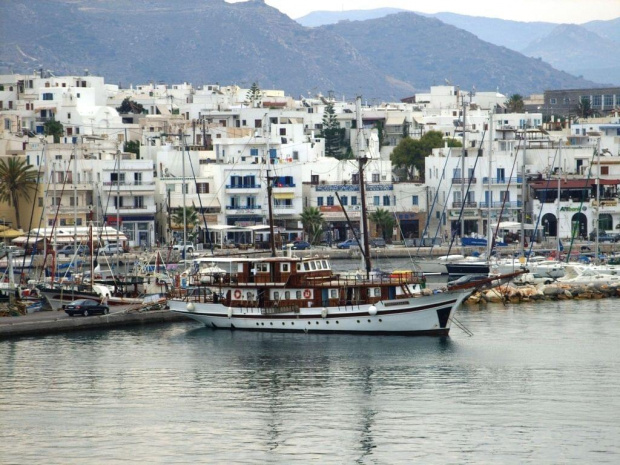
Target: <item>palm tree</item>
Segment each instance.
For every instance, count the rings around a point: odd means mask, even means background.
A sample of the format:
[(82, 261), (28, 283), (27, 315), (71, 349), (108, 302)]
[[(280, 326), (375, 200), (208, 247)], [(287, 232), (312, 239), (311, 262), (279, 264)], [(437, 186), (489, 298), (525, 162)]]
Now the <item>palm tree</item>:
[(185, 217), (187, 229), (192, 231), (198, 224), (199, 220), (197, 210), (193, 207), (180, 207), (175, 210), (172, 216), (172, 222), (177, 225), (183, 225), (183, 212), (185, 208)]
[(395, 222), (393, 214), (387, 210), (379, 208), (376, 211), (368, 215), (369, 220), (376, 224), (380, 228), (383, 239), (388, 239), (391, 237)]
[(0, 201), (7, 202), (11, 202), (15, 210), (16, 223), (18, 228), (21, 228), (21, 220), (19, 214), (19, 199), (23, 198), (29, 201), (31, 192), (36, 191), (36, 184), (38, 177), (38, 172), (34, 170), (32, 165), (27, 164), (26, 160), (20, 158), (12, 157), (8, 159), (8, 163), (0, 159)]
[(306, 207), (300, 216), (303, 227), (308, 236), (308, 239), (311, 244), (316, 244), (320, 239), (321, 234), (323, 230), (324, 220), (323, 215), (317, 207)]

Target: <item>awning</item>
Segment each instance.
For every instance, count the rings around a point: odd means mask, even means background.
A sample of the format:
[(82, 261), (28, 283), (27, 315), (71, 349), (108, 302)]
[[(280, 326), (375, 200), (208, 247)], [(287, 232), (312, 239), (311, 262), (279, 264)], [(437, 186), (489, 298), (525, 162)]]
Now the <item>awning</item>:
[(0, 238), (15, 238), (20, 236), (24, 233), (23, 232), (15, 230), (15, 229), (10, 228), (0, 232)]
[(388, 116), (387, 120), (386, 121), (386, 125), (396, 126), (399, 125), (403, 125), (405, 120), (404, 115), (399, 115), (401, 116)]
[[(514, 230), (520, 230), (522, 225), (518, 222), (500, 222), (499, 225), (499, 229)], [(526, 230), (533, 230), (535, 229), (535, 225), (525, 223), (527, 224), (523, 224), (523, 229)], [(499, 224), (491, 224), (492, 229), (493, 228), (497, 228)]]
[(293, 193), (274, 193), (274, 195), (273, 195), (275, 199), (293, 199), (295, 198), (295, 194)]

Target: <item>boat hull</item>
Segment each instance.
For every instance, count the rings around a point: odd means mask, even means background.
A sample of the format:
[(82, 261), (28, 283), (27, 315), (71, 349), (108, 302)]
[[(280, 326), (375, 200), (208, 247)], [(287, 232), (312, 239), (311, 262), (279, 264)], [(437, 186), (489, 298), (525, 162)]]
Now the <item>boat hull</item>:
[(378, 334), (435, 335), (448, 335), (454, 313), (460, 304), (470, 295), (472, 291), (460, 291), (436, 294), (429, 296), (411, 297), (376, 303), (343, 307), (301, 308), (297, 313), (265, 313), (259, 308), (231, 308), (219, 303), (190, 303), (179, 300), (169, 300), (170, 311), (182, 314), (215, 329), (228, 329), (261, 331)]
[[(101, 295), (95, 293), (85, 292), (74, 292), (70, 290), (60, 291), (62, 290), (40, 290), (41, 293), (50, 307), (55, 311), (63, 310), (63, 306), (79, 299), (89, 299), (101, 301)], [(143, 303), (142, 299), (111, 297), (107, 300), (107, 304), (113, 312), (124, 312), (138, 309), (142, 307)]]
[(450, 276), (462, 276), (472, 274), (484, 274), (488, 275), (490, 271), (490, 267), (488, 263), (448, 263), (446, 267)]

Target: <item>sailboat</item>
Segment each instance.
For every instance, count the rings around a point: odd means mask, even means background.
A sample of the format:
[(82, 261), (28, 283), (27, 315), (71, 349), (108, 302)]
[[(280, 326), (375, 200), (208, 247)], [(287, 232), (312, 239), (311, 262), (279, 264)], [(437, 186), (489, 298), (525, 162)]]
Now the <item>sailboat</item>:
[[(215, 329), (292, 332), (429, 335), (444, 336), (449, 334), (454, 315), (461, 303), (475, 291), (477, 286), (487, 284), (483, 281), (451, 289), (415, 291), (416, 286), (423, 287), (425, 280), (422, 274), (414, 271), (389, 275), (372, 275), (370, 259), (364, 183), (364, 168), (368, 160), (360, 151), (358, 160), (362, 215), (361, 219), (363, 247), (365, 259), (365, 275), (348, 276), (334, 272), (327, 257), (296, 257), (293, 250), (277, 257), (272, 220), (271, 225), (271, 258), (214, 257), (209, 260), (225, 271), (214, 276), (213, 284), (196, 288), (196, 292), (168, 300), (171, 311), (181, 314)], [(273, 178), (267, 177), (268, 206), (271, 220), (271, 194)], [(361, 119), (361, 101), (358, 97), (358, 119)]]

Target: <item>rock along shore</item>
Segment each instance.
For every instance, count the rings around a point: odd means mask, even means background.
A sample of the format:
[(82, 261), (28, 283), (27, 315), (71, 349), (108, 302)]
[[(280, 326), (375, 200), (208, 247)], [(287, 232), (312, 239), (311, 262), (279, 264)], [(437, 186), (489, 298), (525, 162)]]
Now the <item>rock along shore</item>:
[(570, 300), (584, 300), (620, 297), (620, 284), (607, 284), (599, 283), (581, 284), (577, 285), (573, 284), (554, 283), (549, 285), (540, 284), (536, 285), (515, 286), (510, 284), (496, 287), (492, 289), (475, 293), (466, 300), (465, 303), (471, 305), (490, 303), (497, 303), (508, 302), (513, 303), (545, 301)]

